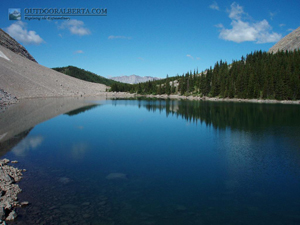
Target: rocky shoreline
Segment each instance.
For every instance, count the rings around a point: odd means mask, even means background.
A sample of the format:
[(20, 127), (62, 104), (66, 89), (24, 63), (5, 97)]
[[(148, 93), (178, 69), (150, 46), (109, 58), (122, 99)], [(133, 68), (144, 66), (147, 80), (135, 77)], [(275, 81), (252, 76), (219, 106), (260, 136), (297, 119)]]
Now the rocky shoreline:
[(244, 99), (232, 98), (228, 98), (208, 97), (190, 96), (172, 95), (135, 95), (135, 97), (143, 97), (152, 98), (171, 99), (181, 99), (194, 100), (213, 101), (232, 102), (241, 102), (258, 103), (262, 103), (281, 104), (300, 104), (300, 100), (277, 100), (257, 99)]
[(0, 89), (0, 113), (5, 111), (7, 109), (8, 105), (14, 104), (18, 102), (19, 101), (16, 97), (11, 94), (7, 92), (2, 89)]
[[(105, 99), (116, 98), (127, 98), (144, 97), (148, 98), (169, 99), (176, 99), (181, 100), (179, 99), (194, 100), (212, 101), (233, 102), (237, 102), (260, 103), (283, 104), (300, 104), (300, 100), (283, 100), (257, 99), (246, 99), (230, 98), (208, 97), (193, 96), (171, 95), (145, 95), (123, 92), (104, 92), (99, 95), (91, 96), (85, 96), (85, 98), (90, 99), (96, 99), (100, 96), (107, 98)], [(6, 111), (6, 110), (10, 105), (18, 103), (20, 101), (18, 98), (7, 92), (2, 89), (0, 89), (0, 113), (2, 113)], [(63, 96), (57, 96), (57, 98), (61, 98)], [(42, 97), (41, 97), (42, 100), (44, 98)]]
[(27, 170), (25, 170), (19, 169), (12, 166), (8, 165), (8, 163), (17, 163), (17, 161), (11, 161), (7, 159), (4, 159), (0, 160), (0, 197), (1, 195), (0, 202), (0, 224), (3, 225), (7, 223), (4, 221), (10, 221), (14, 220), (17, 216), (15, 209), (16, 207), (20, 207), (28, 205), (28, 202), (23, 202), (19, 203), (18, 200), (17, 195), (22, 191), (17, 183), (18, 182), (22, 179), (22, 172)]

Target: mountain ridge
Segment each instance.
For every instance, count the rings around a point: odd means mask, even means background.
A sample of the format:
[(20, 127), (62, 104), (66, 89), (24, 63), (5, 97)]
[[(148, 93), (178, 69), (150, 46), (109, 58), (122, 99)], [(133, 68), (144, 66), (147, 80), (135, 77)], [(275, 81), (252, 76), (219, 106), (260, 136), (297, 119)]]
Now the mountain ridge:
[(123, 76), (111, 77), (110, 79), (120, 82), (130, 84), (145, 83), (143, 82), (151, 81), (160, 80), (161, 78), (154, 77), (148, 76), (144, 76), (144, 77), (136, 75), (132, 74), (134, 75), (127, 76)]
[(32, 61), (37, 63), (37, 62), (33, 56), (27, 51), (25, 47), (20, 44), (13, 38), (11, 36), (1, 29), (0, 30), (0, 45), (10, 50), (15, 53), (28, 59)]
[(94, 73), (84, 69), (78, 68), (79, 67), (68, 65), (70, 66), (63, 67), (59, 67), (51, 68), (54, 70), (58, 72), (60, 72), (66, 75), (82, 80), (90, 82), (103, 84), (109, 86), (116, 82), (116, 81), (109, 79)]

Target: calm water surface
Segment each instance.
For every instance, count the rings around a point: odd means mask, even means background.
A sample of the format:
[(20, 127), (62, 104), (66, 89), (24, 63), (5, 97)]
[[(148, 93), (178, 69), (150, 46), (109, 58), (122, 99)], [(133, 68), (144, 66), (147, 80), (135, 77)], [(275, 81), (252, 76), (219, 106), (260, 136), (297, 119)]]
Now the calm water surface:
[(300, 107), (296, 105), (284, 105), (202, 102), (197, 101), (109, 100), (94, 106), (75, 110), (42, 123), (20, 134), (20, 141), (4, 157), (19, 161), (18, 167), (27, 169), (20, 184), (23, 191), (19, 196), (20, 201), (27, 201), (31, 203), (28, 207), (18, 209), (18, 218), (13, 224), (93, 224), (110, 225), (135, 224), (139, 225), (166, 224), (178, 225), (205, 224), (300, 224)]

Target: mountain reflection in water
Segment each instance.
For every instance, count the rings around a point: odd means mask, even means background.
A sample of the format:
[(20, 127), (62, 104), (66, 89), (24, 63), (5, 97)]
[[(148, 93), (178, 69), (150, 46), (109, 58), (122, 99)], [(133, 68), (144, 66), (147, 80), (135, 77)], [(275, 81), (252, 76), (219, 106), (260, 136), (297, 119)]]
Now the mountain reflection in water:
[(101, 107), (94, 106), (101, 102), (93, 101), (88, 104), (62, 112), (63, 114), (41, 123), (21, 133), (15, 143), (6, 146), (12, 149), (3, 156), (19, 162), (18, 167), (27, 169), (20, 184), (23, 191), (19, 196), (20, 201), (30, 201), (29, 207), (17, 209), (19, 217), (14, 224), (107, 224), (111, 225), (154, 224), (185, 224), (299, 224), (300, 180), (299, 136), (300, 130), (299, 105), (281, 105), (242, 103), (140, 99), (141, 100), (108, 100), (101, 103)]

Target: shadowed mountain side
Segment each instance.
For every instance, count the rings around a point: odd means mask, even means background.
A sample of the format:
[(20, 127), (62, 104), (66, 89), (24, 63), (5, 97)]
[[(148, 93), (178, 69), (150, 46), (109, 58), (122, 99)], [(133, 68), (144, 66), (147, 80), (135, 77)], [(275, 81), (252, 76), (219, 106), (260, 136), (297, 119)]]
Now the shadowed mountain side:
[(102, 95), (106, 90), (106, 86), (102, 84), (98, 84), (80, 80), (55, 71), (51, 69), (38, 64), (28, 59), (16, 54), (4, 47), (0, 45), (0, 52), (2, 55), (0, 58), (0, 88), (1, 88), (15, 96), (19, 99), (27, 98), (44, 97), (69, 96), (89, 96)]
[(0, 121), (0, 142), (3, 142), (19, 134), (24, 131), (29, 129), (42, 122), (50, 119), (61, 114), (66, 113), (79, 108), (86, 106), (95, 105), (95, 103), (87, 102), (82, 99), (70, 98), (46, 98), (44, 99), (25, 99), (14, 105), (8, 108), (6, 112), (1, 114)]
[(0, 30), (0, 45), (1, 45), (12, 51), (17, 54), (24, 57), (29, 59), (30, 60), (34, 62), (37, 62), (30, 54), (25, 48), (25, 47), (20, 44), (13, 38), (8, 34), (1, 29)]

